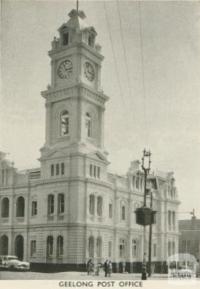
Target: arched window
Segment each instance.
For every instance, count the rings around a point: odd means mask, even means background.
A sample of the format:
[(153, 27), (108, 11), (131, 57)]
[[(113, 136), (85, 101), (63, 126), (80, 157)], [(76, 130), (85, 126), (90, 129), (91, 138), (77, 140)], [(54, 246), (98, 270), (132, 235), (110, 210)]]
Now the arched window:
[(171, 229), (171, 211), (169, 209), (168, 214), (168, 227), (170, 231)]
[(63, 35), (63, 45), (68, 45), (69, 41), (69, 33), (68, 32), (64, 32)]
[(139, 181), (140, 181), (139, 177), (136, 177), (136, 188), (139, 189)]
[(94, 195), (90, 195), (89, 198), (89, 211), (91, 215), (94, 215), (95, 209), (95, 196)]
[(103, 200), (101, 196), (98, 196), (97, 201), (97, 214), (98, 216), (102, 216), (102, 210)]
[(48, 236), (47, 239), (47, 248), (46, 246), (47, 252), (47, 257), (51, 257), (53, 254), (53, 237), (52, 236)]
[(89, 253), (89, 257), (92, 258), (94, 257), (94, 237), (92, 236), (89, 237), (88, 249)]
[(23, 197), (18, 197), (16, 204), (16, 216), (19, 217), (24, 217), (24, 214), (25, 202)]
[(122, 205), (121, 210), (121, 219), (124, 220), (126, 219), (126, 216), (125, 205)]
[(58, 197), (58, 214), (64, 213), (64, 194), (59, 194)]
[(90, 114), (88, 113), (86, 113), (86, 129), (87, 137), (91, 137), (92, 135), (92, 119)]
[(175, 231), (175, 222), (176, 224), (175, 217), (175, 211), (172, 212), (172, 218), (173, 228)]
[(175, 254), (175, 242), (173, 240), (172, 245), (172, 254)]
[(92, 47), (94, 46), (94, 37), (91, 33), (88, 38), (88, 45)]
[(4, 218), (9, 217), (9, 199), (7, 198), (3, 198), (1, 206), (1, 217), (6, 217)]
[(53, 214), (54, 212), (54, 195), (48, 195), (48, 214)]
[(109, 203), (109, 218), (112, 218), (113, 216), (113, 207), (112, 203)]
[(102, 241), (101, 237), (99, 237), (97, 238), (96, 249), (96, 253), (98, 258), (100, 258), (102, 255)]
[(109, 241), (108, 244), (108, 257), (112, 257), (112, 241)]
[(171, 241), (168, 241), (168, 256), (171, 256), (172, 252), (171, 251)]
[(8, 255), (8, 237), (5, 235), (3, 235), (0, 239), (0, 254), (3, 255)]
[(63, 243), (63, 237), (62, 236), (58, 236), (57, 239), (57, 257), (61, 257), (63, 254), (63, 245), (64, 241)]
[(69, 115), (68, 110), (67, 112), (66, 110), (62, 112), (61, 115), (61, 136), (64, 136), (69, 134)]

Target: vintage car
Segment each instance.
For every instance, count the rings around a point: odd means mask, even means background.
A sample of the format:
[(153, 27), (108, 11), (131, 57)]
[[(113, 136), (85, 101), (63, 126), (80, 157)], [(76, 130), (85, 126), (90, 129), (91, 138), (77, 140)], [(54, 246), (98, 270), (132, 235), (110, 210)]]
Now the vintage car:
[(23, 271), (27, 271), (30, 270), (30, 264), (29, 262), (21, 261), (15, 256), (5, 255), (1, 255), (0, 258), (0, 269), (17, 270)]

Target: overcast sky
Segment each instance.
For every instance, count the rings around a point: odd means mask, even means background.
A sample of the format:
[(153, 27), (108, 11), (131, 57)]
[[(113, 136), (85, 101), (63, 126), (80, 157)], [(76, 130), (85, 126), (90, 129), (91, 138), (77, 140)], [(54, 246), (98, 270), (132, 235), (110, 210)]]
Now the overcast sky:
[[(152, 152), (152, 170), (174, 171), (179, 195), (181, 201), (180, 212), (188, 212), (195, 208), (197, 216), (200, 217), (200, 67), (200, 6), (198, 2), (172, 1), (142, 1), (140, 6), (141, 18), (141, 27), (139, 23), (139, 2), (131, 1), (95, 1), (80, 1), (80, 8), (87, 14), (87, 22), (95, 27), (98, 34), (97, 40), (102, 46), (102, 52), (105, 57), (102, 72), (102, 85), (104, 92), (111, 98), (106, 106), (105, 131), (105, 143), (111, 163), (110, 170), (122, 174), (127, 172), (130, 162), (135, 159), (141, 159), (143, 147), (150, 148)], [(68, 18), (68, 14), (76, 5), (75, 1), (16, 1), (2, 0), (2, 33), (1, 78), (2, 82), (0, 114), (1, 119), (0, 136), (0, 150), (9, 153), (8, 158), (14, 161), (16, 166), (20, 169), (35, 167), (39, 166), (38, 159), (40, 155), (39, 150), (44, 145), (44, 134), (45, 114), (44, 101), (40, 95), (40, 91), (45, 90), (47, 85), (50, 81), (50, 60), (47, 55), (53, 37), (58, 36), (57, 30)], [(190, 214), (179, 214), (180, 218), (189, 218)], [(142, 61), (141, 34), (143, 46), (143, 66)], [(106, 13), (109, 18), (106, 22)], [(144, 86), (142, 76), (144, 74)]]

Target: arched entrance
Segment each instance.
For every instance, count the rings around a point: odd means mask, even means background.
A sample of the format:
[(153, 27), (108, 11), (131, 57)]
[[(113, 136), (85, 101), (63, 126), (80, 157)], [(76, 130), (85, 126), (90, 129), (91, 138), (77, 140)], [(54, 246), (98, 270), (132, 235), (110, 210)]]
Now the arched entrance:
[(24, 240), (22, 236), (20, 235), (18, 235), (15, 240), (15, 255), (20, 259), (18, 260), (23, 260), (24, 250)]
[(5, 235), (3, 235), (0, 239), (0, 255), (8, 255), (8, 237)]

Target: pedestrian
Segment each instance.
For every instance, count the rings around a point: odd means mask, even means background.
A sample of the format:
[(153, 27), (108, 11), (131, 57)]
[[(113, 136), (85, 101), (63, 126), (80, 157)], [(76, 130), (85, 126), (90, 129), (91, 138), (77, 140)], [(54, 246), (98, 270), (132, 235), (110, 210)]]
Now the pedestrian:
[(106, 260), (104, 264), (105, 277), (107, 277), (108, 271), (108, 260)]
[(112, 269), (112, 263), (110, 259), (108, 262), (108, 277), (111, 277)]
[(89, 276), (91, 272), (92, 274), (93, 268), (93, 264), (92, 259), (89, 259), (87, 263), (87, 273)]

